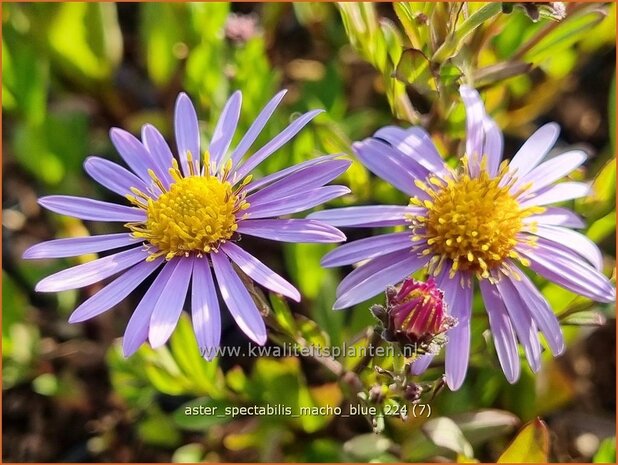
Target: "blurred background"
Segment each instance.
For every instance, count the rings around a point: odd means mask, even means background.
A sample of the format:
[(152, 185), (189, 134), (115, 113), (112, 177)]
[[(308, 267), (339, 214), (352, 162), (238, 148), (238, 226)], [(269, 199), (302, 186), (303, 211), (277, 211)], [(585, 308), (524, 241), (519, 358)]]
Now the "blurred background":
[[(591, 160), (576, 175), (595, 183), (592, 196), (569, 205), (587, 219), (587, 233), (605, 253), (608, 275), (615, 264), (615, 4), (534, 4), (491, 7), (477, 3), (428, 4), (190, 3), (3, 3), (2, 9), (2, 172), (2, 297), (2, 377), (3, 459), (10, 462), (81, 461), (357, 461), (496, 460), (523, 425), (541, 416), (546, 423), (534, 422), (517, 437), (537, 448), (542, 460), (615, 462), (615, 305), (598, 305), (540, 280), (536, 280), (564, 324), (569, 349), (556, 361), (546, 354), (541, 372), (536, 376), (526, 369), (516, 385), (506, 383), (487, 334), (487, 321), (480, 302), (475, 302), (471, 364), (465, 384), (458, 392), (441, 391), (432, 402), (432, 417), (389, 418), (378, 436), (364, 416), (248, 417), (184, 416), (185, 405), (236, 406), (248, 405), (341, 406), (345, 413), (349, 394), (334, 375), (310, 358), (221, 359), (208, 363), (200, 358), (186, 314), (168, 346), (155, 351), (144, 346), (130, 359), (122, 358), (118, 341), (143, 288), (112, 310), (84, 324), (68, 325), (67, 318), (76, 305), (101, 288), (101, 284), (58, 294), (38, 294), (32, 289), (41, 277), (94, 257), (26, 262), (19, 257), (28, 246), (44, 240), (111, 232), (111, 225), (84, 222), (41, 211), (35, 199), (46, 194), (69, 194), (118, 201), (84, 174), (82, 162), (93, 154), (120, 161), (108, 138), (109, 127), (122, 127), (136, 134), (145, 122), (153, 123), (173, 143), (172, 107), (179, 90), (187, 91), (197, 105), (204, 136), (208, 137), (226, 98), (235, 88), (243, 91), (243, 107), (236, 142), (274, 92), (287, 87), (289, 94), (257, 142), (265, 143), (300, 112), (321, 107), (327, 111), (259, 168), (263, 175), (323, 153), (351, 153), (350, 144), (387, 124), (424, 124), (446, 156), (457, 155), (464, 133), (464, 114), (457, 95), (457, 82), (472, 78), (506, 136), (506, 156), (512, 156), (526, 137), (544, 122), (557, 121), (563, 129), (557, 148), (584, 148)], [(247, 248), (301, 288), (303, 303), (290, 305), (272, 296), (268, 298), (276, 319), (299, 337), (322, 346), (361, 343), (372, 320), (366, 303), (343, 313), (331, 311), (336, 284), (347, 270), (322, 270), (318, 261), (331, 246), (276, 243), (243, 238)], [(340, 180), (354, 192), (329, 206), (406, 202), (406, 198), (355, 163)], [(225, 311), (223, 343), (232, 346), (246, 341)], [(424, 377), (436, 381), (443, 371), (438, 363)], [(375, 373), (362, 375), (366, 387), (378, 381)], [(364, 237), (369, 231), (348, 231), (349, 240)], [(444, 442), (437, 430), (455, 439)], [(356, 361), (342, 358), (344, 368)]]

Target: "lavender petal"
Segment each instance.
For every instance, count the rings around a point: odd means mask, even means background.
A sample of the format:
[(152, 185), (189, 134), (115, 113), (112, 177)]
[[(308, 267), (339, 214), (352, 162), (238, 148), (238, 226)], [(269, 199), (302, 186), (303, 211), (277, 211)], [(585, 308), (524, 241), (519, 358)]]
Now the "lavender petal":
[(342, 155), (336, 154), (333, 155), (326, 155), (314, 158), (301, 163), (297, 164), (263, 177), (257, 180), (251, 181), (245, 188), (245, 192), (252, 192), (272, 183), (306, 168), (320, 164), (328, 161), (338, 159), (336, 158)]
[(339, 159), (325, 162), (302, 169), (280, 180), (275, 182), (255, 193), (248, 196), (247, 200), (250, 204), (275, 200), (279, 198), (301, 193), (321, 187), (336, 178), (348, 169), (352, 161)]
[(233, 162), (233, 166), (237, 166), (245, 154), (255, 141), (287, 92), (287, 90), (283, 90), (278, 93), (268, 102), (254, 121), (241, 140), (238, 145), (232, 153), (231, 158)]
[(498, 173), (500, 164), (502, 160), (504, 141), (502, 132), (492, 118), (485, 117), (483, 124), (483, 129), (485, 137), (482, 153), (487, 157), (487, 169), (489, 174), (494, 178)]
[(425, 209), (415, 207), (390, 205), (386, 206), (370, 206), (348, 207), (325, 210), (312, 213), (306, 218), (323, 221), (333, 226), (346, 227), (346, 226), (363, 227), (379, 227), (403, 225), (407, 224), (406, 215), (418, 215), (423, 213)]
[(507, 277), (511, 283), (518, 291), (520, 296), (530, 310), (531, 315), (539, 327), (545, 338), (552, 352), (555, 356), (560, 355), (565, 349), (565, 345), (564, 340), (559, 322), (556, 316), (551, 309), (548, 303), (544, 297), (524, 273), (518, 271), (519, 279)]
[(445, 359), (445, 372), (447, 385), (453, 391), (458, 390), (462, 385), (466, 375), (469, 361), (470, 343), (470, 320), (473, 290), (472, 284), (462, 286), (463, 273), (457, 271), (453, 277), (449, 278), (450, 267), (445, 267), (438, 278), (437, 285), (443, 292), (449, 314), (457, 320), (456, 325), (447, 331), (447, 341)]
[(434, 357), (434, 354), (428, 353), (422, 355), (417, 358), (412, 362), (410, 367), (410, 371), (412, 375), (419, 375), (425, 372), (429, 366)]
[(254, 219), (267, 218), (295, 213), (309, 209), (317, 206), (341, 196), (349, 193), (350, 189), (344, 186), (327, 186), (318, 188), (263, 203), (254, 203), (244, 212), (249, 218)]
[(428, 133), (422, 127), (412, 127), (405, 130), (395, 126), (386, 126), (377, 131), (373, 136), (387, 142), (396, 149), (416, 161), (428, 170), (438, 175), (442, 174), (447, 169), (444, 161), (436, 149)]
[(520, 364), (515, 333), (512, 324), (505, 307), (495, 286), (486, 280), (480, 280), (480, 287), (483, 298), (489, 319), (490, 327), (499, 361), (507, 380), (512, 384), (518, 380), (520, 373)]
[(111, 309), (125, 298), (140, 284), (162, 264), (164, 258), (159, 258), (150, 262), (142, 261), (121, 275), (76, 308), (69, 318), (69, 323), (83, 322)]
[(345, 235), (340, 231), (334, 227), (320, 221), (301, 219), (274, 219), (272, 220), (244, 220), (239, 223), (237, 231), (240, 233), (272, 240), (287, 242), (293, 242), (326, 243), (346, 241)]
[(112, 128), (110, 131), (110, 137), (113, 144), (118, 152), (133, 172), (147, 184), (150, 184), (151, 179), (147, 171), (151, 166), (153, 161), (151, 155), (137, 138), (125, 130), (118, 128)]
[(530, 216), (523, 219), (523, 223), (526, 224), (536, 222), (541, 225), (556, 226), (560, 226), (570, 228), (585, 228), (585, 222), (576, 214), (566, 208), (556, 207), (546, 207), (545, 211), (540, 214)]
[(236, 90), (227, 101), (224, 107), (214, 130), (209, 149), (212, 162), (216, 167), (216, 171), (221, 169), (237, 126), (241, 108), (242, 100), (242, 93)]
[(484, 126), (486, 115), (483, 102), (478, 92), (474, 89), (470, 87), (461, 85), (460, 92), (466, 111), (466, 154), (468, 157), (468, 166), (469, 172), (472, 177), (476, 177), (480, 172), (480, 159), (483, 154)]
[(530, 268), (537, 273), (563, 287), (571, 291), (599, 302), (615, 302), (615, 289), (611, 284), (607, 277), (584, 262), (577, 255), (558, 248), (549, 241), (539, 237), (534, 249), (520, 246), (516, 248), (519, 253), (531, 261)]
[(582, 164), (583, 164), (587, 157), (584, 151), (574, 150), (555, 157), (543, 163), (518, 180), (511, 189), (511, 192), (515, 192), (520, 186), (528, 183), (532, 183), (532, 188), (525, 193), (532, 193), (552, 184), (570, 173)]
[(131, 187), (135, 187), (143, 192), (148, 192), (148, 185), (134, 174), (123, 167), (101, 157), (89, 156), (84, 163), (84, 169), (95, 181), (109, 190), (123, 197), (131, 193)]
[(196, 111), (189, 97), (184, 93), (180, 93), (176, 100), (174, 122), (175, 134), (179, 158), (182, 171), (185, 176), (189, 176), (190, 172), (188, 163), (187, 154), (190, 153), (194, 161), (196, 172), (199, 172), (199, 160), (201, 155), (200, 146), (200, 138), (199, 125)]
[(425, 180), (429, 174), (429, 171), (414, 160), (397, 151), (390, 146), (377, 139), (365, 139), (364, 141), (354, 143), (353, 148), (359, 159), (369, 170), (402, 192), (412, 197), (417, 197), (428, 200), (429, 196), (414, 184), (416, 180)]
[(151, 316), (148, 336), (150, 343), (153, 348), (159, 347), (165, 344), (171, 335), (177, 324), (185, 302), (193, 268), (193, 264), (196, 259), (194, 256), (187, 258), (181, 258), (164, 287), (155, 305)]
[(524, 200), (520, 199), (520, 206), (524, 208), (532, 206), (541, 206), (554, 203), (570, 200), (587, 196), (590, 191), (590, 187), (588, 184), (579, 182), (562, 182), (545, 189), (535, 192), (533, 196)]
[(136, 352), (140, 345), (146, 341), (150, 324), (151, 315), (158, 300), (163, 290), (166, 286), (173, 272), (179, 263), (180, 259), (174, 258), (166, 263), (151, 285), (134, 311), (126, 327), (122, 343), (124, 356), (127, 357)]
[(214, 352), (220, 343), (221, 333), (221, 321), (219, 304), (208, 258), (206, 256), (201, 260), (195, 260), (192, 278), (192, 318), (193, 326), (198, 344), (203, 355), (209, 361), (214, 358)]
[(301, 299), (300, 293), (295, 287), (256, 258), (233, 243), (229, 242), (221, 245), (221, 250), (247, 275), (257, 283), (276, 293), (286, 296), (299, 303)]
[(38, 292), (57, 292), (72, 289), (81, 288), (100, 281), (125, 269), (128, 268), (138, 262), (145, 260), (148, 256), (148, 252), (141, 247), (135, 248), (121, 252), (66, 269), (46, 277), (37, 284), (35, 290)]
[(101, 221), (130, 222), (142, 222), (146, 220), (146, 215), (144, 211), (140, 209), (81, 197), (59, 195), (42, 197), (37, 202), (42, 206), (56, 213), (86, 220)]
[(262, 317), (249, 293), (236, 273), (233, 269), (227, 257), (221, 253), (213, 253), (211, 257), (216, 278), (223, 298), (228, 308), (234, 319), (242, 331), (251, 339), (258, 344), (262, 345), (266, 342), (267, 336), (266, 328)]
[(501, 297), (511, 321), (517, 336), (524, 349), (528, 363), (533, 372), (538, 372), (541, 366), (541, 348), (537, 333), (538, 329), (536, 323), (532, 318), (531, 311), (509, 279), (503, 276), (497, 283), (497, 289)]
[[(350, 273), (341, 283), (338, 289), (338, 297), (333, 307), (335, 309), (340, 309), (350, 307), (382, 292), (389, 286), (395, 284), (424, 266), (428, 261), (428, 257), (420, 257), (408, 251), (401, 251), (385, 255), (362, 266)], [(393, 258), (393, 262), (384, 260), (385, 257)], [(366, 276), (370, 270), (371, 274)]]
[(246, 176), (256, 167), (269, 156), (290, 140), (305, 126), (323, 110), (313, 110), (302, 115), (295, 120), (278, 135), (272, 139), (260, 149), (256, 152), (239, 167), (235, 174), (235, 179), (238, 180), (242, 179)]
[(127, 233), (112, 234), (84, 237), (58, 239), (44, 242), (34, 245), (26, 250), (22, 257), (26, 259), (60, 258), (77, 256), (85, 254), (95, 253), (136, 244), (140, 242)]
[(154, 126), (147, 124), (142, 127), (142, 140), (144, 145), (151, 155), (156, 165), (152, 168), (156, 175), (162, 182), (165, 187), (169, 188), (170, 183), (173, 181), (169, 173), (169, 169), (173, 166), (173, 156), (168, 144), (158, 130)]
[(560, 131), (559, 125), (555, 123), (547, 123), (530, 136), (515, 155), (509, 164), (509, 172), (520, 178), (525, 175), (536, 167), (546, 155), (556, 142)]
[(595, 243), (587, 237), (582, 234), (572, 230), (556, 226), (537, 225), (532, 234), (546, 239), (554, 243), (555, 246), (561, 249), (568, 249), (576, 253), (590, 262), (598, 271), (602, 271), (603, 267), (603, 255)]
[(343, 245), (328, 253), (322, 258), (321, 263), (322, 267), (333, 267), (347, 265), (357, 263), (363, 260), (375, 258), (389, 253), (404, 249), (411, 249), (413, 245), (409, 231), (379, 235), (354, 241)]

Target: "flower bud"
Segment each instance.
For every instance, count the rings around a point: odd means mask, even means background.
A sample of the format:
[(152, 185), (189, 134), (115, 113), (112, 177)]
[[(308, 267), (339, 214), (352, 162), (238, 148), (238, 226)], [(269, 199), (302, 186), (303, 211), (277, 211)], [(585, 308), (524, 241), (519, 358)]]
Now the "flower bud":
[(420, 398), (423, 390), (421, 386), (415, 383), (410, 383), (405, 386), (404, 392), (404, 397), (407, 401), (412, 402), (417, 402)]
[(371, 306), (370, 311), (375, 318), (384, 324), (386, 324), (387, 314), (386, 309), (381, 305), (376, 305), (378, 304)]
[(389, 317), (389, 330), (400, 336), (404, 336), (409, 343), (429, 343), (436, 336), (444, 332), (453, 325), (453, 319), (448, 316), (443, 293), (436, 285), (435, 280), (430, 277), (427, 282), (422, 282), (411, 279), (404, 280), (397, 292), (388, 296), (387, 306)]
[(225, 24), (224, 29), (225, 36), (232, 41), (239, 44), (244, 43), (260, 33), (260, 29), (258, 25), (258, 21), (256, 15), (246, 15), (231, 13), (228, 17)]

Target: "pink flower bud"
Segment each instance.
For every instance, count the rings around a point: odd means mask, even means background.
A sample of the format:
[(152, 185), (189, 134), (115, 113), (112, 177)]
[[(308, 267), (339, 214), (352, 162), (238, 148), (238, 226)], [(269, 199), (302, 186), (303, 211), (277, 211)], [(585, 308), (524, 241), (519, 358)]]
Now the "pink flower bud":
[(442, 333), (452, 326), (452, 319), (447, 315), (443, 292), (437, 287), (434, 279), (430, 277), (425, 283), (411, 279), (404, 280), (399, 290), (388, 299), (388, 309), (391, 321), (392, 330), (405, 334), (410, 340), (422, 342), (430, 340), (437, 335)]

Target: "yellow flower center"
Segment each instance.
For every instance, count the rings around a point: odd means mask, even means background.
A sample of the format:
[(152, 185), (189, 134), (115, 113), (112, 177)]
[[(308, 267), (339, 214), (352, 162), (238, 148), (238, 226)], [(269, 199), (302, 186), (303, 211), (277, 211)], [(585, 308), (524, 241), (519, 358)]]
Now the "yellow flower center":
[(436, 187), (429, 188), (425, 183), (419, 182), (418, 186), (430, 195), (431, 200), (411, 199), (411, 204), (427, 208), (426, 215), (410, 217), (412, 231), (414, 232), (413, 240), (424, 238), (428, 247), (422, 253), (426, 255), (434, 255), (429, 265), (433, 265), (434, 273), (438, 273), (445, 259), (450, 259), (452, 264), (451, 276), (458, 270), (474, 273), (479, 278), (489, 278), (491, 269), (501, 267), (508, 257), (526, 261), (513, 249), (518, 242), (516, 235), (522, 231), (524, 218), (530, 215), (545, 210), (539, 207), (521, 208), (516, 198), (529, 186), (524, 186), (514, 194), (509, 191), (516, 179), (510, 179), (501, 185), (501, 180), (508, 175), (506, 161), (501, 167), (499, 175), (491, 179), (483, 164), (479, 177), (472, 178), (467, 174), (463, 174), (453, 179), (444, 180), (433, 177), (428, 181)]
[[(191, 176), (182, 177), (175, 162), (170, 172), (174, 181), (167, 190), (153, 173), (149, 173), (162, 193), (156, 200), (135, 189), (131, 189), (137, 196), (127, 196), (131, 202), (145, 210), (147, 219), (144, 223), (127, 225), (133, 232), (133, 236), (146, 239), (156, 250), (148, 257), (149, 261), (163, 255), (168, 260), (176, 256), (187, 256), (191, 253), (195, 253), (199, 256), (217, 249), (218, 246), (231, 238), (238, 227), (236, 213), (247, 208), (249, 204), (244, 200), (244, 196), (234, 191), (231, 184), (225, 176), (221, 178), (207, 174), (202, 176), (191, 170)], [(243, 182), (241, 187), (247, 184)]]

